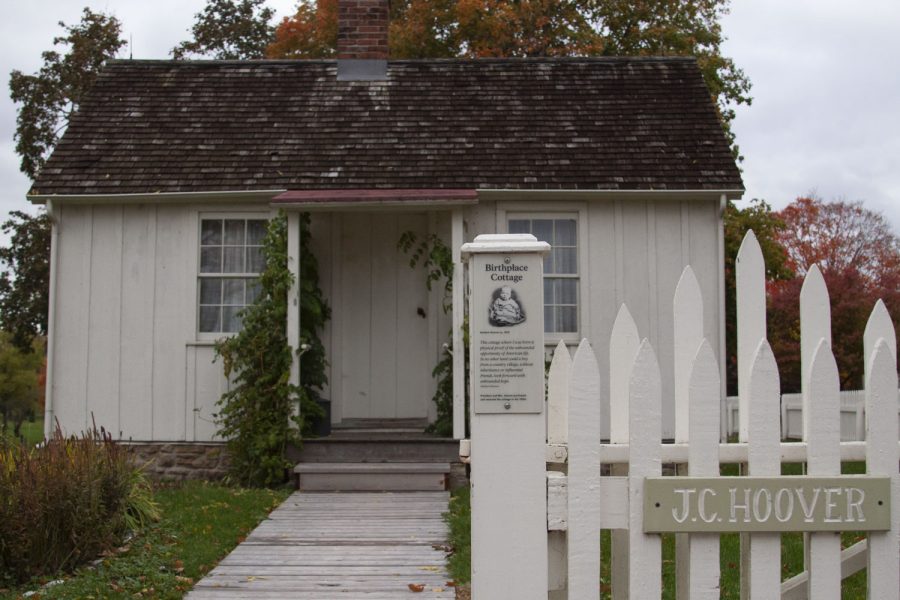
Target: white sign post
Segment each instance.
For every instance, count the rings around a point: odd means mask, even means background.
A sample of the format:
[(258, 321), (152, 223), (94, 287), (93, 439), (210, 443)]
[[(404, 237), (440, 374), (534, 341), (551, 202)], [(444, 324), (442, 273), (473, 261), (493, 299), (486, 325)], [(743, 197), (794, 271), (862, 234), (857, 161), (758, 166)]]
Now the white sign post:
[(477, 600), (512, 598), (519, 600), (547, 599), (548, 569), (532, 567), (547, 564), (547, 544), (543, 332), (543, 257), (551, 247), (528, 234), (512, 235), (482, 235), (462, 247), (462, 254), (468, 258), (471, 288), (469, 302), (472, 403), (471, 418), (472, 596)]

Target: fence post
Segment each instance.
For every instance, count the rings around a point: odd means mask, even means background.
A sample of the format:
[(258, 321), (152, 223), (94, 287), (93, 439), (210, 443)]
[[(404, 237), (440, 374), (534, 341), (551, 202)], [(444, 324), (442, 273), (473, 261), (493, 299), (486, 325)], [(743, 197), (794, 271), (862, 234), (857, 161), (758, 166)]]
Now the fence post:
[(543, 300), (542, 255), (549, 251), (549, 245), (527, 234), (511, 235), (482, 235), (461, 248), (468, 260), (472, 286), (469, 302), (472, 377), (471, 452), (471, 508), (472, 594), (475, 599), (513, 598), (525, 600), (546, 599), (548, 586), (543, 343)]

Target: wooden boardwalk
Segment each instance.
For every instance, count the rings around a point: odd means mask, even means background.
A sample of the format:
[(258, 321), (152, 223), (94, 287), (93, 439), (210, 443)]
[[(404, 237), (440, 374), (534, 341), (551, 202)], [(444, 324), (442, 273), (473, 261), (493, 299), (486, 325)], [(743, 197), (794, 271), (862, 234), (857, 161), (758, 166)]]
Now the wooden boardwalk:
[[(302, 493), (295, 492), (263, 522), (188, 594), (188, 600), (274, 599), (279, 598), (328, 600), (358, 598), (368, 600), (404, 598), (426, 599), (455, 598), (455, 589), (446, 585), (448, 579), (444, 567), (447, 530), (441, 515), (447, 510), (449, 494), (445, 492)], [(414, 593), (409, 584), (423, 591)]]

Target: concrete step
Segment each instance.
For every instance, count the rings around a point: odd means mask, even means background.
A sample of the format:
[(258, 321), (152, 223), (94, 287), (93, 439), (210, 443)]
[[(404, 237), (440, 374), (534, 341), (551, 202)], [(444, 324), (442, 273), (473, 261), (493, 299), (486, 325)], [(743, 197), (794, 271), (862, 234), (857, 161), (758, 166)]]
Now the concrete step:
[(298, 489), (302, 491), (442, 491), (448, 489), (450, 463), (346, 463), (320, 463), (300, 463), (295, 466), (294, 471), (297, 477)]

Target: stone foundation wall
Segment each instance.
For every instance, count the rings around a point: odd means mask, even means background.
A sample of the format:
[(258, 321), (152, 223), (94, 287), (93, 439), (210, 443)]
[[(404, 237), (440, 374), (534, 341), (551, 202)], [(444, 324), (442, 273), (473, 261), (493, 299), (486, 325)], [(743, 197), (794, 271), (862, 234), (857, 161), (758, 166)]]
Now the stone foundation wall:
[(131, 451), (138, 465), (143, 466), (147, 474), (156, 479), (181, 480), (193, 479), (212, 480), (222, 479), (228, 473), (229, 459), (225, 445), (221, 443), (196, 442), (192, 443), (182, 442), (128, 442), (123, 444)]

